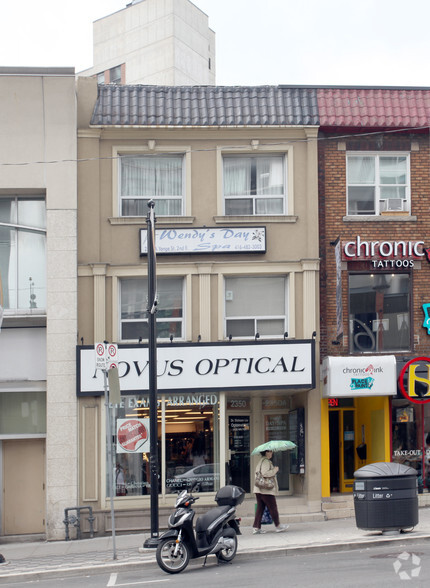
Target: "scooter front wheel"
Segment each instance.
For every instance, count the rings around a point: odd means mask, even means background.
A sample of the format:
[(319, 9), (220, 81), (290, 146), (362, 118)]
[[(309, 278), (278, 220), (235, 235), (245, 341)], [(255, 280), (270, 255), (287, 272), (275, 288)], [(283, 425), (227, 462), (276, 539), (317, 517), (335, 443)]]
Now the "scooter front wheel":
[(189, 548), (186, 543), (182, 542), (177, 544), (175, 538), (167, 538), (158, 545), (156, 553), (156, 559), (158, 564), (161, 569), (168, 573), (173, 574), (182, 572), (187, 566), (190, 560), (190, 556), (191, 556)]
[(229, 562), (233, 560), (235, 556), (237, 551), (238, 543), (236, 532), (234, 530), (230, 530), (229, 537), (228, 535), (227, 540), (231, 540), (232, 546), (227, 548), (222, 549), (216, 554), (219, 561)]

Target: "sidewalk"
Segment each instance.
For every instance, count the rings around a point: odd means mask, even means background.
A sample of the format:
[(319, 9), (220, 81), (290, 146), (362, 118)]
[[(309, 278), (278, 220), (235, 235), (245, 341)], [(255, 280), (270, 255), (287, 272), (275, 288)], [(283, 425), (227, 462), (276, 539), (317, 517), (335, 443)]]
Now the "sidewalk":
[[(112, 537), (106, 537), (66, 541), (19, 543), (0, 543), (0, 552), (7, 561), (0, 566), (0, 583), (27, 580), (38, 580), (66, 575), (80, 575), (97, 571), (108, 573), (132, 568), (155, 562), (155, 550), (140, 550), (149, 533), (116, 535), (116, 545), (117, 559), (113, 560)], [(237, 560), (251, 553), (254, 557), (276, 552), (290, 555), (308, 552), (322, 552), (347, 550), (396, 542), (402, 544), (430, 538), (430, 508), (419, 508), (419, 523), (413, 531), (406, 533), (384, 533), (361, 530), (356, 527), (355, 518), (338, 519), (325, 521), (292, 523), (285, 533), (275, 533), (273, 525), (263, 527), (267, 532), (263, 535), (252, 535), (252, 527), (242, 527), (242, 534), (239, 538)]]

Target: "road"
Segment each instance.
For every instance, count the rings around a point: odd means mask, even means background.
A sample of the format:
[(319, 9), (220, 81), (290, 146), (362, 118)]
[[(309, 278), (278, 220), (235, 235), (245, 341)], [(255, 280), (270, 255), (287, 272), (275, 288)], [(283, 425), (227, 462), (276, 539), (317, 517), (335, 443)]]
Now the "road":
[(201, 567), (204, 559), (194, 560), (184, 572), (178, 575), (169, 575), (160, 570), (156, 564), (142, 566), (142, 570), (123, 571), (116, 573), (97, 573), (91, 576), (67, 577), (18, 583), (1, 583), (2, 587), (27, 588), (34, 586), (38, 588), (115, 588), (155, 586), (181, 588), (218, 588), (222, 586), (270, 587), (331, 588), (337, 585), (347, 588), (356, 588), (374, 586), (392, 588), (397, 585), (418, 586), (428, 586), (430, 574), (430, 542), (410, 542), (382, 547), (371, 546), (365, 549), (337, 552), (282, 556), (242, 556), (231, 564), (217, 565), (215, 557), (210, 557), (205, 568)]

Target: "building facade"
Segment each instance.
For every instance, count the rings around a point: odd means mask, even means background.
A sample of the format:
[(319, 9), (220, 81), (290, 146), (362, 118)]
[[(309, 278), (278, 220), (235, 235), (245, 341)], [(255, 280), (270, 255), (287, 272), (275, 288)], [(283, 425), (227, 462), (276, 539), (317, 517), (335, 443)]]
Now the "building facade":
[(64, 539), (64, 509), (77, 504), (77, 405), (75, 389), (75, 354), (77, 326), (77, 232), (76, 227), (77, 201), (75, 73), (71, 68), (1, 68), (0, 73), (0, 126), (2, 130), (0, 142), (0, 305), (4, 308), (0, 336), (0, 536), (41, 535), (49, 539)]
[(78, 75), (96, 76), (99, 83), (179, 85), (215, 85), (215, 33), (208, 27), (208, 16), (189, 0), (133, 0), (121, 10), (93, 22), (93, 66)]
[(112, 458), (115, 472), (117, 528), (131, 530), (149, 526), (149, 453), (145, 435), (133, 434), (148, 427), (148, 267), (146, 255), (148, 200), (155, 201), (158, 303), (156, 316), (158, 347), (157, 353), (159, 492), (160, 507), (173, 505), (172, 493), (193, 478), (201, 482), (203, 502), (212, 503), (215, 490), (229, 481), (240, 485), (252, 496), (254, 458), (249, 454), (256, 445), (273, 438), (294, 438), (298, 451), (278, 455), (280, 470), (280, 511), (284, 512), (292, 496), (299, 497), (308, 509), (320, 510), (320, 446), (313, 440), (320, 437), (320, 403), (317, 336), (319, 282), (317, 188), (317, 141), (318, 121), (315, 90), (277, 87), (218, 87), (98, 86), (91, 78), (78, 78), (79, 308), (78, 384), (80, 436), (80, 503), (93, 506), (98, 532), (110, 531), (106, 458), (107, 452), (103, 373), (95, 368), (95, 342), (117, 342), (121, 401), (110, 407), (113, 427)]
[(430, 430), (428, 358), (430, 353), (428, 322), (428, 288), (430, 268), (427, 250), (430, 232), (429, 204), (430, 200), (428, 125), (430, 113), (428, 89), (319, 88), (318, 95), (320, 120), (319, 155), (321, 288), (321, 356), (323, 360), (322, 401), (322, 497), (335, 493), (352, 491), (354, 471), (365, 464), (380, 461), (397, 461), (417, 468), (419, 490), (425, 492), (429, 485), (427, 436)]

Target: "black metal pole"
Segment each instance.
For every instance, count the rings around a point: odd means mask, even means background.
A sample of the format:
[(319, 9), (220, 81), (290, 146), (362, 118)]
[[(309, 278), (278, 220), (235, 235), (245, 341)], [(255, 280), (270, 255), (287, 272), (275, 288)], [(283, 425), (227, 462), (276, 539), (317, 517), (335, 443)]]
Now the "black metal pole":
[[(157, 349), (156, 326), (157, 295), (156, 284), (155, 228), (154, 201), (148, 201), (147, 230), (148, 287), (148, 306), (147, 306), (149, 330), (149, 344), (148, 348), (149, 356), (149, 394), (150, 438), (150, 464), (151, 530), (151, 539), (154, 540), (158, 539), (159, 533), (158, 514), (158, 446), (157, 442), (158, 434), (157, 411)], [(144, 547), (157, 547), (157, 541), (146, 540)]]

